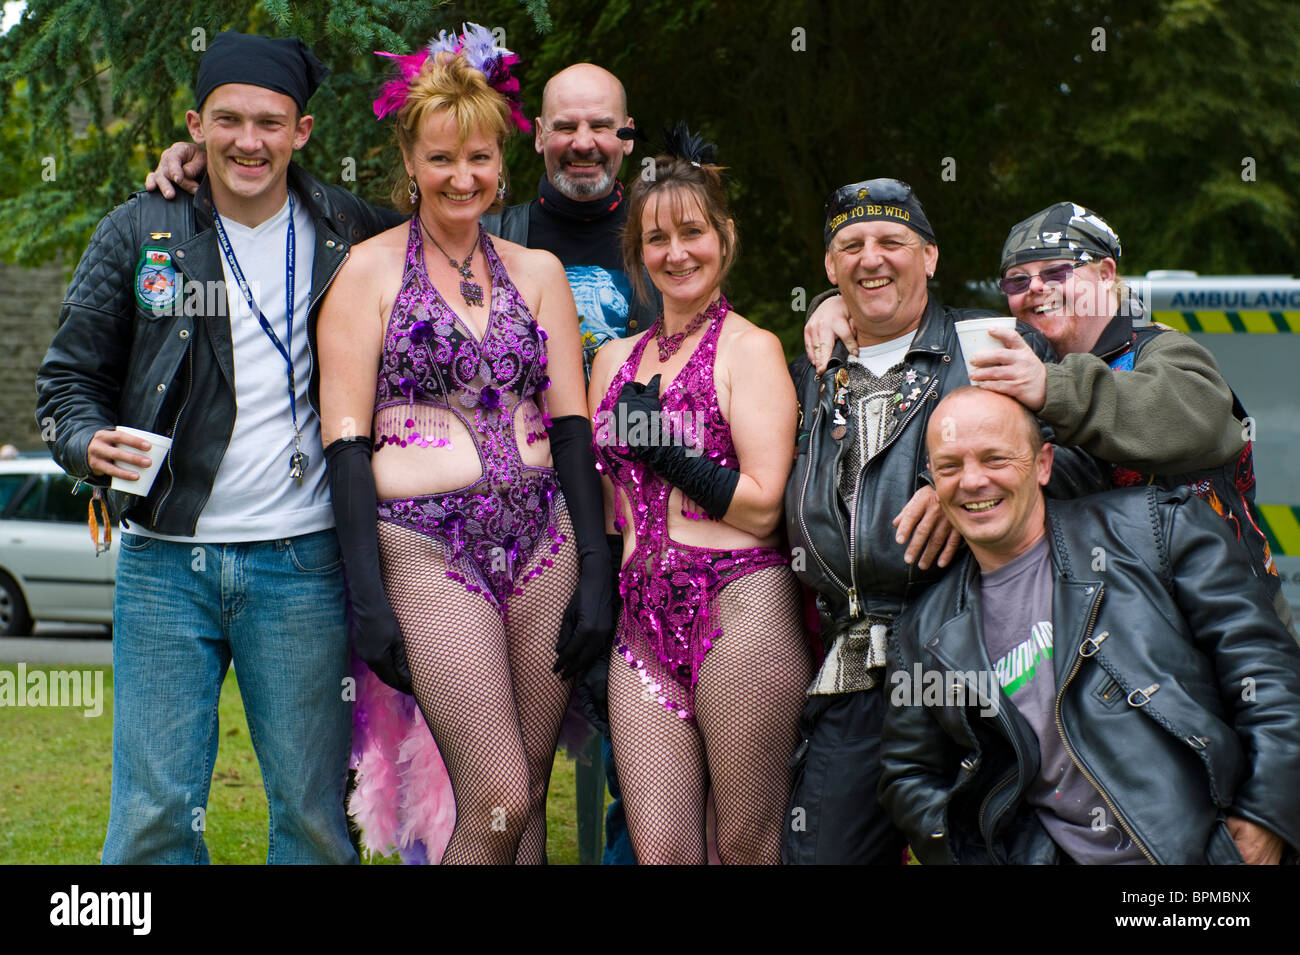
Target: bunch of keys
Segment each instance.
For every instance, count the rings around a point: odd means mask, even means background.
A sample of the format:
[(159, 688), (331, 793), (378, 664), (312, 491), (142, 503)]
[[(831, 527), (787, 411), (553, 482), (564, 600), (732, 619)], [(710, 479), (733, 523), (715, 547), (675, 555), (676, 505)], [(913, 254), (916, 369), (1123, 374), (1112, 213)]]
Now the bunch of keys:
[(303, 453), (300, 448), (299, 437), (295, 433), (295, 450), (290, 459), (290, 478), (296, 481), (298, 486), (302, 486), (305, 475), (310, 462), (309, 456)]

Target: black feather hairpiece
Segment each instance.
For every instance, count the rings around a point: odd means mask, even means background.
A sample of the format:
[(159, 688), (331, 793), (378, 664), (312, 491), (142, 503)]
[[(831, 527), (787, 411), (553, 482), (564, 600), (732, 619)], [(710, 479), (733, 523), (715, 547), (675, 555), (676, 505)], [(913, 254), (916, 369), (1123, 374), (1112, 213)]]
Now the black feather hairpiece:
[(684, 160), (696, 166), (715, 165), (717, 160), (717, 149), (716, 144), (705, 142), (701, 136), (691, 132), (684, 121), (680, 120), (671, 128), (665, 128), (662, 133), (664, 154)]

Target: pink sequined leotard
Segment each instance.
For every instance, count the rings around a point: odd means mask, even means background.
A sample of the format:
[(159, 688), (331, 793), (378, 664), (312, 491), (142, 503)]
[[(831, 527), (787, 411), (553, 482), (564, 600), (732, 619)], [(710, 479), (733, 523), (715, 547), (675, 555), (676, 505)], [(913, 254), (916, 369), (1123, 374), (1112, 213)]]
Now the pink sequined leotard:
[[(597, 411), (596, 466), (614, 483), (617, 529), (625, 527), (622, 502), (628, 502), (637, 544), (619, 576), (624, 608), (617, 632), (616, 649), (667, 709), (686, 720), (694, 717), (694, 693), (701, 665), (720, 631), (714, 625), (714, 600), (725, 585), (751, 572), (786, 563), (785, 557), (772, 547), (720, 550), (683, 544), (668, 537), (668, 502), (674, 488), (630, 452), (615, 427), (610, 427), (614, 407), (624, 383), (634, 380), (645, 347), (656, 336), (653, 328), (641, 338), (615, 376)], [(739, 469), (730, 428), (719, 407), (714, 375), (717, 340), (730, 307), (724, 296), (712, 307), (713, 317), (698, 346), (676, 378), (661, 393), (661, 408), (671, 439), (698, 450), (720, 466)]]

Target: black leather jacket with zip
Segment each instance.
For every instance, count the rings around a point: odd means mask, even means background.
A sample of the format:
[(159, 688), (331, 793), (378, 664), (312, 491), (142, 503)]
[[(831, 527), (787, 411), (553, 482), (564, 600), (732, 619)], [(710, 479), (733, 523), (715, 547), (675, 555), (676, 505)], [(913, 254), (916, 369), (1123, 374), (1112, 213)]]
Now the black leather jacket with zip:
[[(838, 341), (825, 372), (818, 376), (805, 355), (790, 364), (800, 408), (796, 461), (785, 491), (786, 529), (794, 557), (792, 565), (802, 582), (817, 592), (823, 644), (828, 647), (839, 632), (865, 613), (894, 617), (906, 600), (914, 597), (944, 573), (936, 566), (924, 571), (904, 562), (905, 545), (896, 543), (893, 520), (927, 479), (925, 432), (931, 413), (942, 397), (959, 387), (970, 384), (953, 322), (994, 315), (986, 310), (947, 308), (930, 298), (907, 354), (905, 365), (917, 375), (904, 391), (920, 388), (916, 398), (895, 403), (898, 422), (887, 444), (868, 462), (860, 477), (855, 502), (841, 502), (838, 487), (839, 458), (855, 442), (856, 416), (850, 414), (844, 427), (834, 424), (834, 379), (849, 357), (843, 343)], [(1109, 486), (1096, 464), (1083, 453), (1060, 448), (1049, 493), (1064, 497), (1097, 491)], [(1016, 329), (1043, 361), (1055, 358), (1047, 341), (1028, 325), (1017, 323)]]
[[(1241, 863), (1224, 820), (1239, 815), (1279, 835), (1294, 853), (1300, 837), (1300, 652), (1272, 610), (1263, 583), (1250, 572), (1248, 555), (1215, 513), (1185, 488), (1168, 491), (1146, 486), (1067, 501), (1047, 501), (1046, 520), (1052, 565), (1056, 728), (1072, 760), (1099, 790), (1110, 812), (1151, 862), (1166, 864)], [(1035, 733), (1000, 690), (995, 714), (975, 696), (979, 687), (998, 687), (984, 643), (978, 565), (969, 554), (895, 621), (886, 691), (891, 701), (882, 737), (880, 798), (923, 863), (1055, 863), (1062, 856), (1023, 794), (1040, 769)], [(942, 693), (909, 695), (918, 686), (940, 681)], [(954, 680), (968, 687), (963, 693), (948, 692)]]
[[(37, 375), (38, 416), (53, 455), (68, 474), (105, 486), (109, 479), (89, 473), (86, 453), (94, 432), (122, 425), (173, 436), (173, 446), (147, 498), (109, 492), (110, 511), (157, 532), (192, 536), (231, 436), (235, 420), (234, 357), (221, 255), (213, 227), (211, 191), (205, 178), (194, 197), (182, 194), (170, 202), (156, 193), (139, 192), (101, 220), (75, 272), (60, 313), (58, 329)], [(348, 256), (350, 246), (404, 220), (399, 213), (374, 208), (342, 188), (324, 185), (291, 163), (288, 184), (308, 207), (316, 228), (307, 334), (313, 356), (319, 303)], [(145, 246), (166, 248), (181, 279), (176, 305), (156, 312), (137, 302), (134, 277)], [(310, 387), (311, 408), (318, 408), (319, 375), (313, 359)]]

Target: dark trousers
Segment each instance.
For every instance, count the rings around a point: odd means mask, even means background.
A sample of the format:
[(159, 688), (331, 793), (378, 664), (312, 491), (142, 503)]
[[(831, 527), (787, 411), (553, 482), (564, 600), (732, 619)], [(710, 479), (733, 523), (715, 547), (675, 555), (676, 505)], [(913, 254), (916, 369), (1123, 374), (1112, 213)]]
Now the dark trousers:
[(888, 703), (883, 684), (871, 690), (841, 695), (809, 696), (800, 718), (801, 743), (794, 760), (795, 779), (782, 846), (783, 864), (867, 864), (900, 865), (906, 840), (877, 801), (876, 790), (880, 775), (880, 734)]
[(637, 865), (637, 860), (631, 844), (630, 835), (627, 826), (610, 736), (606, 731), (602, 741), (602, 754), (607, 777), (607, 783), (612, 800), (607, 809), (605, 819), (605, 836), (606, 842), (601, 865)]

